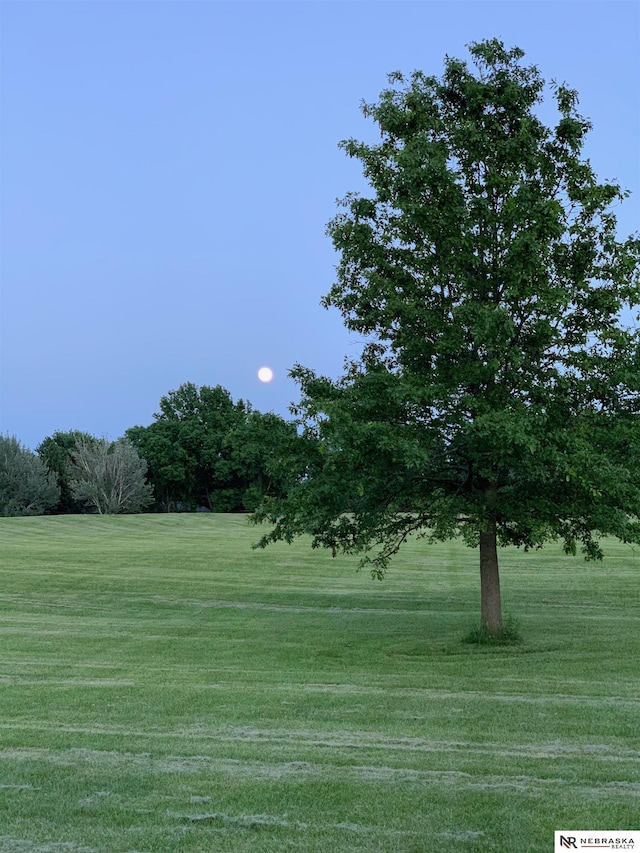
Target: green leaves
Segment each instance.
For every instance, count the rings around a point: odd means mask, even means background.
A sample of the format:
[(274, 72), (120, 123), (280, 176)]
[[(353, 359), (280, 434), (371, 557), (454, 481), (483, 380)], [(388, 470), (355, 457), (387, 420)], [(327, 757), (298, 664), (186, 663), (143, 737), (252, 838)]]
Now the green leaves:
[(276, 415), (256, 412), (241, 400), (234, 403), (228, 391), (220, 386), (197, 386), (192, 383), (186, 383), (161, 398), (159, 411), (150, 427), (133, 427), (126, 432), (147, 461), (151, 479), (155, 486), (157, 506), (168, 511), (175, 508), (194, 509), (200, 505), (219, 512), (253, 509), (264, 495), (282, 494), (285, 482), (290, 478), (287, 462), (290, 442), (295, 438), (295, 427)]

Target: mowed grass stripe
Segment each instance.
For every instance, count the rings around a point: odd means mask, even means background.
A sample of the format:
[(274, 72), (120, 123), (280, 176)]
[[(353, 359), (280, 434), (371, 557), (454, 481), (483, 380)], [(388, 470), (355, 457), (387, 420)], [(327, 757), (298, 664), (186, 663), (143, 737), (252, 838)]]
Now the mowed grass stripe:
[(143, 516), (106, 518), (1, 519), (0, 676), (0, 849), (50, 850), (145, 851), (428, 850), (437, 842), (446, 850), (508, 850), (516, 840), (524, 850), (548, 850), (554, 828), (570, 824), (631, 826), (636, 817), (640, 780), (637, 553), (612, 543), (605, 566), (586, 565), (553, 549), (527, 556), (511, 550), (503, 555), (505, 603), (520, 621), (526, 643), (514, 649), (486, 650), (462, 645), (459, 638), (477, 620), (477, 556), (456, 542), (434, 547), (411, 542), (382, 585), (356, 571), (356, 562), (311, 551), (305, 543), (251, 552), (256, 533), (241, 516)]
[[(367, 687), (362, 685), (336, 684), (281, 684), (265, 684), (261, 689), (280, 694), (306, 695), (311, 694), (337, 695), (344, 697), (377, 697), (405, 699), (419, 699), (433, 703), (439, 701), (448, 703), (453, 700), (464, 701), (481, 699), (497, 703), (550, 704), (572, 704), (597, 708), (609, 706), (635, 708), (640, 706), (640, 697), (636, 695), (627, 696), (605, 692), (607, 685), (602, 683), (603, 695), (594, 695), (595, 691), (588, 694), (560, 694), (532, 693), (526, 694), (513, 692), (491, 693), (484, 691), (463, 691), (398, 688), (390, 686)], [(54, 678), (45, 674), (38, 677), (27, 677), (23, 675), (0, 674), (0, 683), (9, 686), (74, 687), (101, 688), (136, 688), (153, 684), (153, 675), (168, 674), (169, 668), (156, 668), (154, 673), (146, 673), (137, 678), (122, 679), (103, 677), (92, 678), (78, 677)], [(225, 680), (210, 682), (184, 681), (162, 686), (164, 691), (177, 687), (190, 691), (228, 691), (231, 685), (234, 692), (243, 691), (249, 694), (255, 691), (255, 681), (243, 682), (232, 672), (225, 671)], [(267, 671), (255, 671), (254, 675), (267, 676)], [(633, 691), (634, 685), (630, 682), (628, 690)], [(246, 676), (246, 670), (240, 670)]]
[(82, 734), (92, 736), (109, 736), (156, 740), (213, 741), (217, 744), (242, 742), (274, 745), (281, 744), (310, 747), (328, 747), (353, 750), (360, 749), (423, 753), (433, 752), (471, 755), (548, 760), (564, 757), (586, 757), (595, 762), (610, 762), (615, 761), (640, 763), (640, 751), (603, 744), (585, 744), (554, 742), (546, 743), (517, 743), (506, 746), (503, 742), (435, 741), (422, 738), (393, 738), (377, 733), (350, 730), (325, 732), (318, 731), (260, 730), (246, 728), (203, 731), (202, 727), (179, 730), (160, 730), (154, 731), (138, 730), (121, 726), (89, 726), (20, 722), (0, 723), (0, 728), (12, 730)]
[[(334, 782), (340, 779), (392, 784), (398, 781), (424, 786), (441, 785), (454, 785), (460, 789), (477, 789), (516, 788), (523, 791), (527, 790), (571, 787), (575, 793), (595, 799), (633, 798), (640, 796), (640, 784), (617, 780), (583, 787), (576, 786), (574, 779), (517, 774), (501, 775), (476, 773), (458, 770), (428, 770), (380, 764), (372, 765), (324, 763), (307, 761), (273, 762), (218, 758), (205, 755), (188, 755), (170, 754), (158, 757), (150, 754), (92, 750), (80, 748), (64, 750), (25, 748), (6, 750), (5, 761), (10, 762), (38, 762), (60, 767), (83, 767), (99, 768), (99, 772), (116, 776), (120, 773), (150, 774), (155, 775), (179, 773), (188, 775), (208, 773), (246, 779), (259, 778), (270, 780), (329, 781)], [(32, 787), (21, 786), (25, 790), (36, 790)]]

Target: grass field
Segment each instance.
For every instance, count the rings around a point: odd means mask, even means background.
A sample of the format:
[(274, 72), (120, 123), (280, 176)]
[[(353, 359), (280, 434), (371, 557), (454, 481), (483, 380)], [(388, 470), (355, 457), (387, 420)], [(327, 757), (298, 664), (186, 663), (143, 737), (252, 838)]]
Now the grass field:
[(461, 637), (478, 622), (477, 555), (456, 542), (436, 547), (410, 542), (382, 584), (356, 571), (356, 561), (311, 551), (305, 542), (252, 552), (257, 533), (241, 516), (147, 515), (124, 517), (60, 517), (0, 520), (0, 853), (252, 852), (363, 851), (426, 853), (436, 851), (553, 851), (553, 829), (640, 829), (640, 553), (611, 542), (604, 565), (562, 555), (558, 546), (528, 555), (510, 549), (502, 554), (504, 608), (517, 619), (525, 642), (517, 647), (491, 649), (462, 644)]

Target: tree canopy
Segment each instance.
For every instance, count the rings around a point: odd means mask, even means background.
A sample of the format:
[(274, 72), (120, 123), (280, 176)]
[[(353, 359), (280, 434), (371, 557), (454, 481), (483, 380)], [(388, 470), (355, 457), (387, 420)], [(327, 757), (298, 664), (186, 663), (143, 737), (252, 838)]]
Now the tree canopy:
[(228, 391), (221, 386), (209, 387), (186, 383), (161, 398), (159, 412), (154, 415), (154, 422), (147, 427), (135, 427), (128, 430), (127, 435), (147, 461), (150, 477), (155, 486), (157, 506), (168, 511), (175, 508), (192, 509), (202, 506), (214, 511), (253, 510), (264, 494), (283, 494), (287, 467), (278, 466), (277, 461), (296, 435), (295, 427), (274, 414), (257, 412), (241, 399), (234, 403)]
[(363, 105), (363, 114), (378, 124), (381, 141), (371, 144), (350, 139), (340, 143), (347, 155), (360, 161), (371, 189), (368, 195), (348, 194), (327, 230), (339, 255), (336, 280), (322, 304), (339, 309), (348, 328), (366, 339), (361, 357), (347, 364), (344, 376), (336, 382), (298, 365), (292, 370), (303, 395), (296, 409), (301, 429), (297, 480), (285, 498), (266, 501), (255, 517), (275, 524), (259, 544), (311, 533), (314, 546), (359, 553), (380, 577), (404, 539), (413, 534), (437, 541), (460, 535), (480, 552), (482, 625), (493, 634), (500, 633), (502, 622), (497, 548), (509, 544), (532, 548), (559, 536), (570, 553), (580, 546), (588, 558), (601, 558), (600, 537), (612, 534), (624, 541), (640, 542), (640, 334), (630, 318), (639, 303), (639, 238), (618, 239), (614, 207), (627, 195), (615, 182), (599, 182), (582, 150), (591, 124), (579, 114), (577, 92), (554, 83), (548, 88), (558, 110), (555, 126), (547, 127), (538, 116), (546, 85), (536, 67), (522, 64), (523, 52), (494, 39), (470, 45), (471, 64), (447, 56), (442, 77), (394, 73), (376, 103)]

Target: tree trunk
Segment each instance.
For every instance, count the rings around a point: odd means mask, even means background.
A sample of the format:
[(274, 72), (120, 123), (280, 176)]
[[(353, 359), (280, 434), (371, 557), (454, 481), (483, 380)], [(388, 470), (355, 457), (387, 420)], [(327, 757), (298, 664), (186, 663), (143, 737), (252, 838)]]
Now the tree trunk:
[(502, 631), (502, 617), (500, 585), (497, 550), (496, 527), (495, 521), (490, 521), (487, 525), (487, 529), (480, 534), (480, 567), (481, 589), (481, 619), (482, 625), (489, 633), (498, 634)]

